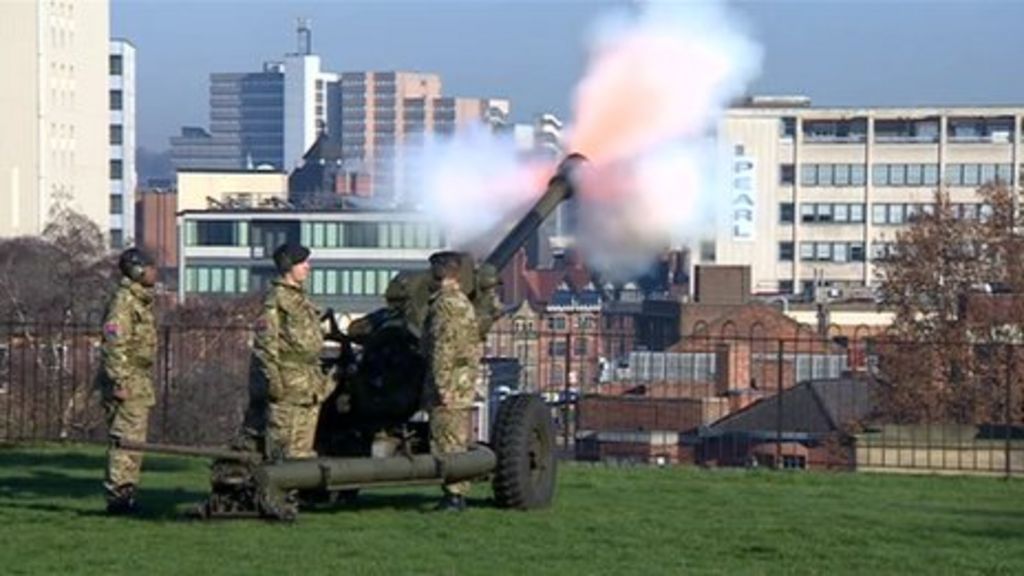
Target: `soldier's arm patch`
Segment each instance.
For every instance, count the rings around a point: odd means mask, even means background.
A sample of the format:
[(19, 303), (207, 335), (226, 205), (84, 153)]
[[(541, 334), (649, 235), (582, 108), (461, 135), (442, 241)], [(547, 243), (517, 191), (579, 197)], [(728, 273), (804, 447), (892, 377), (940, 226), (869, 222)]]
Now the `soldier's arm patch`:
[(254, 327), (257, 332), (265, 332), (269, 327), (268, 323), (266, 319), (261, 317), (256, 322)]
[(105, 335), (112, 338), (116, 338), (119, 333), (119, 326), (117, 322), (108, 322), (104, 324), (103, 329)]

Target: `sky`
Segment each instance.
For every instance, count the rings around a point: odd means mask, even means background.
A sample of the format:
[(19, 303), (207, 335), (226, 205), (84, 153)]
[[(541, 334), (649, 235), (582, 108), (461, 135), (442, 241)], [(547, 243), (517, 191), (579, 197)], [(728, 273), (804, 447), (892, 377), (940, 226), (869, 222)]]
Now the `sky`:
[[(570, 118), (573, 88), (585, 69), (585, 39), (599, 15), (629, 2), (596, 0), (401, 0), (292, 2), (285, 0), (111, 0), (111, 35), (130, 40), (137, 48), (137, 127), (139, 144), (154, 151), (169, 148), (168, 138), (185, 125), (208, 126), (208, 78), (210, 73), (254, 71), (296, 49), (295, 18), (311, 19), (314, 51), (321, 56), (324, 71), (375, 70), (416, 70), (440, 73), (445, 95), (510, 98), (516, 121), (527, 121), (535, 114), (549, 111)], [(1024, 53), (1024, 0), (749, 0), (730, 2), (765, 55), (761, 72), (748, 91), (759, 94), (799, 94), (810, 96), (815, 105), (1024, 104), (1024, 74), (1019, 73), (1019, 56)]]

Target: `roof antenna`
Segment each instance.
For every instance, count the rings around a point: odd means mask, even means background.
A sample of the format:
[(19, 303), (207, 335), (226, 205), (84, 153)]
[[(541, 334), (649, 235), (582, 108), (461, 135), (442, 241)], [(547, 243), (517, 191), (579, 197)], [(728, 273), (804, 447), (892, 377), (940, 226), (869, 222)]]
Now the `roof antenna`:
[(312, 21), (308, 18), (296, 18), (297, 28), (298, 54), (303, 55), (312, 55), (312, 33), (310, 25)]

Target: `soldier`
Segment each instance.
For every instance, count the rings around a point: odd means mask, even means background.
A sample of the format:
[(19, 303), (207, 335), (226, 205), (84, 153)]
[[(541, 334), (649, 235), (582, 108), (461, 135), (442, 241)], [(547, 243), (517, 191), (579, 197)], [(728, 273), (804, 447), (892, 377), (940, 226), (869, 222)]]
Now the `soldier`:
[(319, 360), (324, 337), (320, 324), (320, 313), (308, 297), (303, 286), (310, 273), (309, 251), (305, 246), (289, 243), (276, 248), (273, 258), (280, 276), (274, 281), (265, 298), (254, 345), (255, 374), (250, 386), (250, 404), (246, 414), (246, 429), (253, 433), (266, 435), (266, 451), (272, 458), (298, 458), (315, 457), (314, 438), (321, 402), (333, 391), (332, 379), (321, 371)]
[[(433, 275), (440, 287), (432, 297), (424, 328), (423, 345), (428, 364), (426, 390), (431, 407), (430, 422), (435, 452), (441, 454), (467, 450), (470, 438), (472, 403), (474, 399), (478, 366), (478, 327), (473, 306), (460, 287), (461, 255), (455, 252), (440, 252), (431, 256), (430, 261)], [(462, 511), (466, 506), (465, 497), (471, 487), (467, 481), (443, 486), (444, 496), (438, 506), (439, 510)]]
[(152, 369), (156, 354), (157, 337), (153, 304), (154, 297), (152, 291), (156, 278), (156, 270), (150, 257), (138, 248), (129, 248), (121, 254), (118, 264), (122, 277), (118, 288), (108, 306), (103, 327), (102, 360), (99, 381), (104, 409), (106, 413), (110, 442), (105, 483), (108, 513), (117, 514), (134, 513), (137, 509), (135, 497), (143, 459), (141, 453), (122, 450), (117, 446), (120, 440), (142, 442), (146, 440), (149, 412), (155, 401), (152, 379)]

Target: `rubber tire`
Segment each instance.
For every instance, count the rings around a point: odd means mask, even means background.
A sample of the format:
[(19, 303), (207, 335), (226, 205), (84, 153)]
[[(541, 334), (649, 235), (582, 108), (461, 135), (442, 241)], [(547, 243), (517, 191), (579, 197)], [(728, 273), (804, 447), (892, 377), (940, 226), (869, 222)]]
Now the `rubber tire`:
[(497, 462), (492, 484), (496, 503), (498, 507), (525, 510), (549, 507), (554, 497), (557, 471), (557, 460), (555, 456), (555, 432), (549, 409), (541, 397), (531, 394), (511, 395), (501, 404), (496, 420), (492, 445), (496, 451)]

